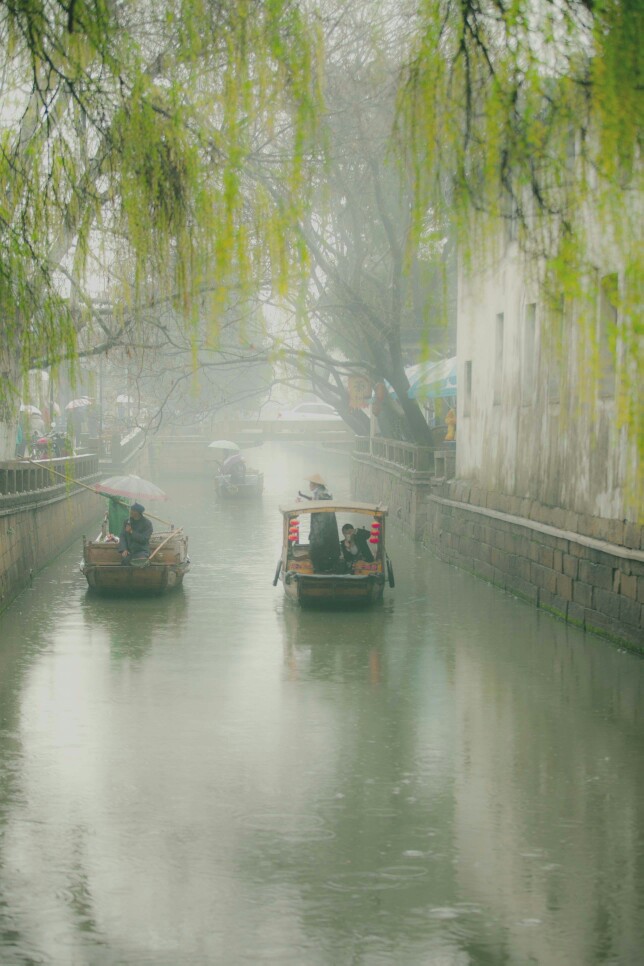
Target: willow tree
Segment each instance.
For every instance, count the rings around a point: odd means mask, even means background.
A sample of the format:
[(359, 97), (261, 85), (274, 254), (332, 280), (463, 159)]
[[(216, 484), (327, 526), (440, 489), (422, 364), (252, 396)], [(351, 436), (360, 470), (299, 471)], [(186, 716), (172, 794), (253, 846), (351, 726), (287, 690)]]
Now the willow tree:
[(644, 9), (638, 0), (462, 0), (422, 0), (415, 49), (402, 76), (398, 133), (402, 152), (414, 172), (417, 230), (427, 210), (446, 212), (456, 227), (464, 261), (493, 244), (502, 222), (511, 220), (527, 264), (538, 265), (544, 290), (554, 301), (566, 296), (582, 305), (575, 319), (586, 339), (586, 385), (598, 379), (599, 355), (593, 309), (601, 294), (594, 236), (599, 231), (625, 269), (618, 296), (620, 326), (612, 334), (614, 352), (621, 355), (622, 388), (619, 416), (644, 455), (640, 362), (642, 251), (642, 32)]
[[(412, 184), (407, 171), (399, 164), (391, 138), (395, 115), (396, 79), (412, 42), (414, 22), (408, 4), (378, 4), (333, 0), (318, 6), (324, 42), (324, 109), (318, 129), (326, 151), (312, 171), (310, 206), (301, 219), (301, 237), (309, 256), (310, 275), (298, 293), (292, 291), (292, 324), (284, 336), (281, 359), (294, 379), (306, 378), (318, 394), (334, 405), (357, 432), (368, 433), (369, 423), (363, 412), (350, 412), (346, 377), (355, 371), (367, 374), (373, 384), (390, 382), (399, 402), (386, 405), (380, 421), (384, 432), (424, 445), (432, 445), (431, 431), (416, 400), (410, 397), (405, 368), (405, 338), (444, 321), (444, 267), (439, 254), (440, 228), (428, 219), (420, 236), (414, 232)], [(273, 178), (272, 189), (279, 198), (280, 184)]]
[[(300, 253), (288, 240), (305, 200), (304, 150), (315, 128), (317, 97), (314, 39), (294, 3), (284, 0), (172, 0), (115, 4), (98, 0), (18, 0), (0, 5), (2, 128), (0, 139), (0, 316), (3, 336), (0, 345), (0, 423), (12, 419), (19, 397), (20, 375), (35, 365), (75, 358), (79, 333), (94, 323), (92, 293), (109, 285), (109, 297), (123, 314), (136, 319), (136, 306), (163, 291), (177, 305), (188, 329), (196, 316), (196, 292), (212, 291), (208, 310), (213, 344), (230, 284), (241, 290), (266, 281), (283, 289)], [(270, 163), (286, 187), (279, 208), (247, 171), (261, 163)], [(271, 147), (279, 131), (279, 151)]]

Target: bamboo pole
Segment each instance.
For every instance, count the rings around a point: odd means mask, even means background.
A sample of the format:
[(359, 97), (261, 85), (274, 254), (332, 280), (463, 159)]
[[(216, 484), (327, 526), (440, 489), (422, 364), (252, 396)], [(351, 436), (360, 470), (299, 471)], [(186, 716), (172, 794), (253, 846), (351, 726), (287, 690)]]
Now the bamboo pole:
[(148, 558), (134, 557), (130, 560), (129, 565), (138, 569), (142, 569), (150, 565), (151, 561), (158, 552), (164, 546), (176, 535), (183, 532), (183, 528), (179, 528), (165, 538), (155, 549)]
[[(70, 482), (76, 485), (84, 488), (97, 495), (117, 500), (121, 506), (125, 507), (129, 506), (116, 496), (104, 493), (95, 489), (95, 488), (87, 485), (56, 470), (51, 467), (43, 467), (43, 464), (26, 457), (26, 461), (42, 469), (46, 469), (49, 472), (59, 476), (67, 482)], [(174, 527), (174, 524), (151, 513), (146, 510), (146, 515), (152, 519), (171, 527)]]

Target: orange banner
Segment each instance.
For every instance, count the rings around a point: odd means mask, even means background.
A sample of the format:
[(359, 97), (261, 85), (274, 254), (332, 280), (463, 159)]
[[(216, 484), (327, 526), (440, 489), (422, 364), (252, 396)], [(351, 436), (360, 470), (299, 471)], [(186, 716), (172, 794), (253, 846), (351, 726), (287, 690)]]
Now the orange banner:
[(371, 397), (371, 384), (370, 380), (367, 376), (360, 374), (351, 374), (348, 378), (349, 407), (352, 409), (363, 409), (368, 405)]

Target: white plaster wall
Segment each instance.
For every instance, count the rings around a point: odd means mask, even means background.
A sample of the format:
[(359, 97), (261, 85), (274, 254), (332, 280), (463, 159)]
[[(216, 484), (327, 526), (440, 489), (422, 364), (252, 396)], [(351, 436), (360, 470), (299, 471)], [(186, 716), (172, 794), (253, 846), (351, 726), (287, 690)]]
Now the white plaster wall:
[[(598, 517), (641, 522), (637, 477), (638, 469), (634, 442), (629, 444), (624, 428), (618, 428), (615, 397), (584, 399), (579, 384), (581, 349), (576, 326), (567, 321), (565, 329), (569, 337), (561, 363), (565, 377), (559, 401), (553, 401), (548, 392), (548, 368), (543, 297), (533, 273), (524, 272), (515, 247), (511, 245), (498, 256), (483, 252), (476, 265), (460, 268), (457, 307), (458, 420), (456, 476), (477, 481), (483, 488)], [(536, 333), (534, 351), (536, 382), (534, 398), (527, 400), (523, 382), (525, 321), (526, 306), (536, 302)], [(501, 403), (494, 404), (496, 317), (504, 313), (504, 341)], [(470, 416), (465, 413), (465, 363), (472, 361), (472, 386)], [(603, 261), (602, 275), (619, 269), (607, 260)], [(598, 252), (598, 260), (607, 256)]]
[[(509, 261), (503, 265), (496, 259), (486, 271), (481, 266), (476, 275), (460, 273), (458, 300), (457, 350), (459, 395), (458, 410), (457, 476), (475, 479), (485, 488), (499, 488), (508, 493), (514, 492), (516, 481), (519, 422), (519, 332), (514, 321), (520, 309), (522, 300), (522, 285), (514, 263)], [(494, 404), (496, 318), (499, 313), (504, 314), (504, 360), (501, 405)], [(464, 415), (465, 394), (461, 389), (465, 381), (465, 362), (472, 361), (472, 391), (470, 417)]]

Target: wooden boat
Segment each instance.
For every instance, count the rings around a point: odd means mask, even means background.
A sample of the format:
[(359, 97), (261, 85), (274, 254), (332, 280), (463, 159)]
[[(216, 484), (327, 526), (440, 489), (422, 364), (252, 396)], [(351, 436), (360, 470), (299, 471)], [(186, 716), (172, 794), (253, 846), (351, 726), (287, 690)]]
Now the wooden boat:
[(262, 495), (264, 478), (262, 473), (257, 470), (247, 470), (243, 481), (234, 481), (230, 475), (219, 473), (215, 478), (215, 487), (218, 495), (225, 498), (254, 498)]
[[(324, 500), (279, 507), (283, 517), (283, 547), (273, 580), (274, 587), (281, 579), (286, 597), (303, 605), (359, 606), (372, 604), (382, 600), (385, 581), (393, 588), (395, 584), (392, 564), (385, 551), (385, 522), (388, 507), (382, 505), (352, 502), (346, 503)], [(310, 514), (329, 513), (343, 518), (338, 523), (338, 553), (337, 564), (321, 572), (315, 572), (308, 542)], [(350, 567), (343, 562), (340, 547), (340, 526), (342, 522), (358, 523), (368, 529), (371, 560), (357, 559)]]
[(87, 580), (89, 587), (101, 593), (117, 595), (162, 594), (181, 586), (184, 576), (190, 568), (190, 561), (188, 557), (188, 539), (181, 530), (155, 531), (150, 538), (150, 559), (141, 566), (124, 566), (115, 542), (106, 540), (103, 534), (94, 541), (83, 540), (83, 557), (80, 568)]

